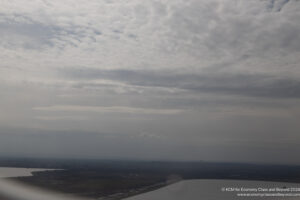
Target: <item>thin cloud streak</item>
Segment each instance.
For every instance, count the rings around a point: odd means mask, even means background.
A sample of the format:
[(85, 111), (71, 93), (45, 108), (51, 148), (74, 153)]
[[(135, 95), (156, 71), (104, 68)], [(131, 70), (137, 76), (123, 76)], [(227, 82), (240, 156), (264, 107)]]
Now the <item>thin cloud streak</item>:
[[(85, 80), (114, 81), (127, 84), (134, 86), (157, 87), (168, 88), (175, 88), (185, 90), (190, 90), (193, 92), (228, 94), (259, 97), (278, 98), (300, 98), (300, 81), (292, 78), (278, 76), (274, 76), (267, 74), (251, 74), (243, 73), (245, 74), (222, 73), (202, 73), (198, 74), (180, 73), (169, 71), (165, 71), (162, 73), (161, 71), (139, 70), (104, 70), (89, 68), (82, 68), (78, 69), (74, 68), (75, 69), (66, 69), (58, 70), (67, 78), (72, 78), (75, 80)], [(85, 85), (89, 85), (87, 81)]]
[(68, 105), (53, 105), (55, 106), (41, 107), (37, 107), (33, 108), (33, 110), (42, 111), (50, 111), (55, 112), (55, 111), (76, 112), (100, 112), (106, 113), (104, 112), (117, 113), (123, 113), (142, 114), (156, 114), (169, 115), (178, 114), (182, 112), (182, 110), (176, 109), (149, 109), (145, 108), (127, 107), (113, 106), (109, 107), (97, 106), (88, 106)]

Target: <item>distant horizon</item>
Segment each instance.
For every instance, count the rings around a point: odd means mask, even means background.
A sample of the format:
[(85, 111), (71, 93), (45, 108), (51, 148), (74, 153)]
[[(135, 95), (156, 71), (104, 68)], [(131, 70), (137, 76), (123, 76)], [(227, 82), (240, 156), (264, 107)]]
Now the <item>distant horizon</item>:
[(16, 160), (24, 159), (31, 160), (29, 159), (44, 160), (49, 160), (56, 161), (54, 160), (63, 161), (89, 161), (94, 162), (92, 161), (101, 162), (142, 162), (149, 163), (147, 162), (168, 163), (209, 163), (214, 164), (212, 163), (219, 164), (233, 164), (252, 165), (264, 165), (285, 166), (300, 166), (300, 163), (279, 163), (273, 162), (275, 163), (269, 162), (247, 162), (235, 161), (231, 161), (219, 160), (221, 161), (213, 160), (162, 160), (150, 159), (148, 160), (136, 158), (137, 159), (125, 158), (94, 158), (64, 157), (47, 157), (21, 156), (0, 156), (0, 167), (2, 167), (1, 164), (1, 159)]

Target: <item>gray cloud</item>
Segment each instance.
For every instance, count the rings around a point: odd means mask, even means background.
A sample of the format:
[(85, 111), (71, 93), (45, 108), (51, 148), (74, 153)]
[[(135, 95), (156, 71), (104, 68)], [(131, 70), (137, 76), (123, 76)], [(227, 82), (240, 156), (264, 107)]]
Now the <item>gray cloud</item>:
[(48, 27), (42, 24), (34, 23), (22, 23), (14, 21), (7, 21), (4, 23), (0, 23), (0, 34), (1, 38), (5, 38), (5, 40), (2, 40), (1, 44), (8, 48), (14, 48), (20, 46), (24, 48), (31, 49), (39, 49), (44, 45), (52, 45), (50, 40), (54, 37), (56, 32), (55, 27)]
[(35, 20), (29, 17), (21, 15), (17, 15), (9, 16), (2, 15), (3, 19), (8, 18), (8, 19), (0, 21), (0, 36), (6, 40), (2, 40), (2, 45), (8, 49), (21, 47), (27, 49), (35, 49), (39, 50), (46, 46), (51, 47), (55, 47), (62, 48), (68, 45), (76, 46), (80, 43), (82, 39), (88, 38), (91, 40), (96, 40), (93, 38), (102, 34), (99, 30), (88, 27), (78, 26), (74, 25), (64, 26), (42, 23)]
[(272, 10), (271, 11), (275, 10), (275, 12), (279, 12), (284, 8), (285, 4), (286, 4), (291, 0), (283, 0), (279, 1), (271, 0), (269, 2), (268, 9)]
[[(1, 113), (0, 118), (0, 150), (8, 155), (16, 154), (62, 156), (62, 152), (54, 147), (67, 148), (65, 156), (73, 156), (78, 153), (78, 146), (82, 145), (89, 148), (85, 151), (81, 148), (81, 156), (92, 155), (98, 158), (108, 156), (119, 157), (158, 158), (197, 159), (201, 158), (219, 160), (223, 159), (224, 155), (233, 153), (237, 160), (248, 160), (242, 156), (254, 154), (260, 160), (265, 160), (267, 155), (270, 161), (284, 162), (289, 159), (271, 156), (275, 152), (281, 155), (298, 150), (299, 138), (300, 56), (300, 4), (298, 0), (253, 0), (249, 1), (227, 0), (192, 0), (188, 1), (176, 0), (133, 0), (127, 1), (111, 0), (107, 1), (89, 0), (64, 1), (56, 0), (40, 0), (16, 3), (8, 0), (2, 0), (0, 10), (0, 93), (1, 97), (0, 106)], [(105, 152), (113, 152), (107, 156)], [(289, 160), (295, 161), (296, 157)]]
[(202, 92), (222, 94), (228, 94), (250, 96), (276, 98), (300, 98), (300, 81), (286, 77), (278, 77), (265, 74), (231, 74), (225, 73), (201, 74), (190, 74), (176, 73), (169, 71), (165, 71), (133, 70), (103, 70), (87, 68), (81, 68), (79, 69), (63, 69), (63, 74), (67, 77), (79, 80), (111, 80), (124, 83), (135, 86), (157, 87), (174, 88), (186, 90), (190, 90), (196, 92)]

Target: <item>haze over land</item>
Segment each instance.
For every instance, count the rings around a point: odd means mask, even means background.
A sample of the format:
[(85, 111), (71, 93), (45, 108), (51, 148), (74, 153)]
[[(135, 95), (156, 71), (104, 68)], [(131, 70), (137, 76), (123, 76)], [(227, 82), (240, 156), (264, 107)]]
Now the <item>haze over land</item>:
[(115, 159), (200, 160), (255, 162), (300, 163), (298, 156), (300, 149), (300, 100), (300, 2), (296, 0), (191, 0), (187, 1), (177, 0), (126, 0), (122, 1), (112, 0), (63, 0), (41, 1), (1, 0), (0, 17), (0, 156), (103, 158)]

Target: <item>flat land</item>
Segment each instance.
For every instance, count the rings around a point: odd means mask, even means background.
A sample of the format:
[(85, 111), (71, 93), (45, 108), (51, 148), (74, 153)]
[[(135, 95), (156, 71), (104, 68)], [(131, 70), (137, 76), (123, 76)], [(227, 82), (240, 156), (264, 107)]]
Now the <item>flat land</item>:
[(64, 169), (55, 171), (45, 171), (33, 172), (33, 176), (8, 178), (18, 181), (50, 190), (96, 199), (116, 200), (153, 190), (182, 180), (197, 179), (219, 179), (242, 180), (256, 180), (286, 182), (300, 182), (300, 166), (270, 165), (247, 164), (237, 163), (219, 163), (197, 162), (184, 162), (130, 161), (69, 160), (31, 159), (0, 159), (0, 166), (7, 167), (47, 168), (48, 169)]

